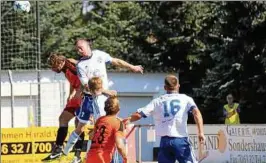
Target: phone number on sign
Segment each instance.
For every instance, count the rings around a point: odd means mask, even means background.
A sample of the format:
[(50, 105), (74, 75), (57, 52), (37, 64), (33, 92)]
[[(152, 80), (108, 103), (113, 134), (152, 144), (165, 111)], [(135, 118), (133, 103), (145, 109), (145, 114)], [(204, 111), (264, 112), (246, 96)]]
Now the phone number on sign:
[(241, 154), (236, 155), (232, 155), (231, 153), (230, 158), (230, 163), (266, 163), (266, 155), (256, 155), (254, 154), (255, 155), (248, 154), (244, 155), (246, 154), (239, 155)]
[(44, 153), (50, 153), (52, 150), (52, 146), (54, 142), (25, 142), (21, 143), (2, 143), (1, 146), (1, 155), (6, 155), (23, 154), (28, 154), (37, 153), (35, 154)]

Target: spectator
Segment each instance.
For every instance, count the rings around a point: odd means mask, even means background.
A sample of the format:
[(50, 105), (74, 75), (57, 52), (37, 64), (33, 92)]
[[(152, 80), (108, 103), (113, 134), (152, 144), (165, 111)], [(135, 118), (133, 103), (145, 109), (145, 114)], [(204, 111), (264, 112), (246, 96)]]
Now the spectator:
[(225, 120), (225, 124), (230, 125), (236, 124), (240, 124), (240, 120), (239, 115), (240, 111), (239, 104), (234, 102), (234, 98), (232, 94), (228, 94), (226, 97), (227, 103), (223, 108)]

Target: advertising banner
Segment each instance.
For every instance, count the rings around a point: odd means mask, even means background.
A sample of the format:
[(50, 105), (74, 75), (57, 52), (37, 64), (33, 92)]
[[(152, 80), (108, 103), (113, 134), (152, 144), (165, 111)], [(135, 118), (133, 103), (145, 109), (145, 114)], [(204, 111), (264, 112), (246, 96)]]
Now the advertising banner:
[(205, 133), (206, 139), (205, 143), (201, 146), (199, 146), (197, 134), (197, 128), (193, 124), (188, 127), (190, 135), (190, 141), (201, 163), (266, 163), (266, 125), (234, 125), (230, 126), (222, 125), (205, 125), (204, 129)]
[[(1, 129), (1, 163), (41, 163), (41, 159), (45, 158), (47, 156), (51, 153), (56, 138), (58, 127), (30, 127), (28, 128), (5, 128)], [(128, 159), (132, 161), (132, 160), (136, 160), (135, 137), (135, 130), (128, 136), (127, 143)], [(65, 163), (69, 163), (73, 158), (73, 152), (66, 157), (59, 159), (52, 162)], [(87, 126), (85, 133), (85, 142), (89, 139), (88, 135), (88, 131), (94, 127), (92, 126)], [(67, 141), (70, 134), (74, 129), (74, 127), (69, 127), (68, 134), (66, 140)], [(133, 126), (129, 126), (126, 131), (129, 132)], [(86, 153), (85, 149), (82, 153), (83, 159)]]
[[(1, 163), (34, 163), (41, 162), (41, 158), (42, 159), (50, 154), (52, 150), (56, 138), (58, 127), (31, 127), (27, 128), (5, 128), (1, 129)], [(68, 133), (67, 140), (69, 135), (74, 129), (74, 127), (69, 127)], [(84, 134), (86, 135), (85, 140), (88, 140), (88, 135)], [(69, 154), (73, 156), (73, 153)]]

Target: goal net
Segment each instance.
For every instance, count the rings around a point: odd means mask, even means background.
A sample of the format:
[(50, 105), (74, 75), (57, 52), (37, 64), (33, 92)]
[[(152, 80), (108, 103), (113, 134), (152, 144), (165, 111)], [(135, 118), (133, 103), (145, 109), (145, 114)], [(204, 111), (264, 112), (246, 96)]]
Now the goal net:
[(14, 1), (1, 1), (1, 70), (21, 70), (38, 69), (38, 41), (37, 30), (36, 11), (36, 1), (30, 1), (31, 7), (30, 12), (19, 12), (14, 9)]
[[(17, 10), (14, 7), (15, 1), (1, 1), (1, 67), (1, 117), (1, 121), (4, 127), (25, 127), (31, 125), (38, 125), (40, 120), (40, 113), (38, 87), (39, 83), (37, 83), (38, 75), (36, 70), (40, 67), (39, 54), (39, 41), (37, 29), (36, 1), (29, 1), (31, 6), (29, 12)], [(29, 79), (25, 80), (24, 76), (29, 76), (29, 74), (34, 77), (34, 80)], [(23, 75), (21, 75), (17, 72), (23, 70)], [(24, 85), (16, 84), (18, 83), (24, 83)]]

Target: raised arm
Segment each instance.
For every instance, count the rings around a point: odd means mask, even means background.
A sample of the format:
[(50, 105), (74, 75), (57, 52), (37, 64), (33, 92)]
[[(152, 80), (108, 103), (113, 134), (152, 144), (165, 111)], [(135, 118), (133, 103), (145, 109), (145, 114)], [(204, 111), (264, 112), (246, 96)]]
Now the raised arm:
[(129, 63), (128, 63), (125, 61), (121, 59), (116, 58), (112, 58), (112, 60), (111, 64), (117, 67), (125, 68), (134, 72), (138, 72), (143, 73), (143, 67), (140, 65), (133, 65)]
[(69, 61), (74, 64), (76, 65), (78, 62), (78, 61), (72, 58), (68, 58), (68, 62)]

